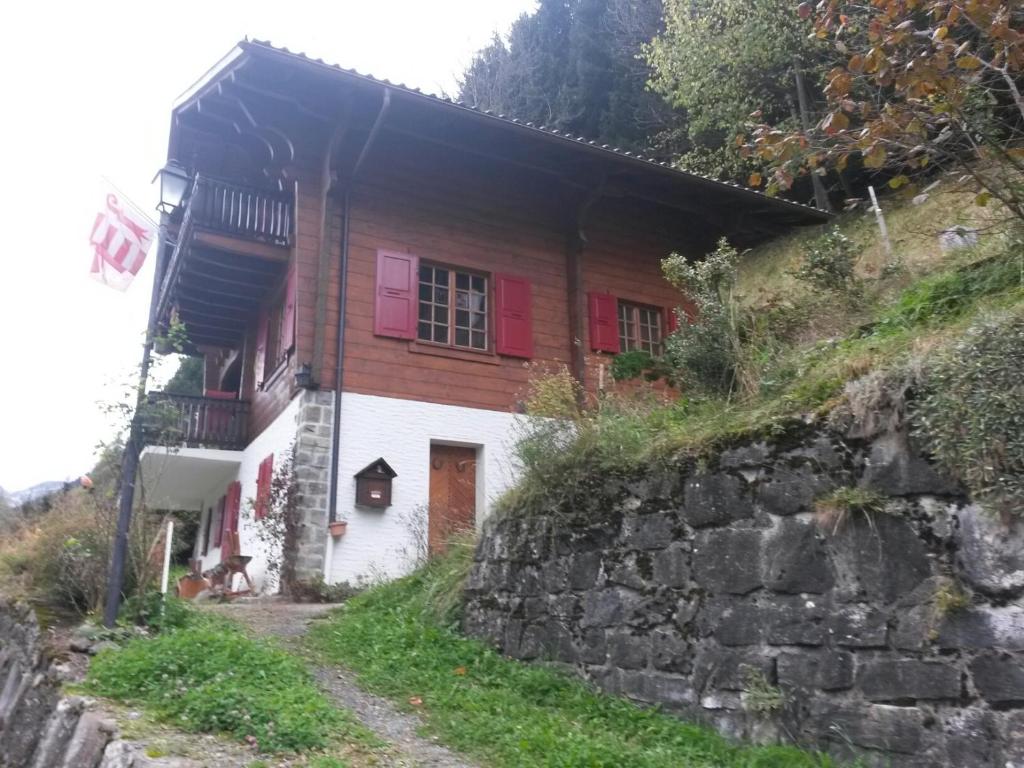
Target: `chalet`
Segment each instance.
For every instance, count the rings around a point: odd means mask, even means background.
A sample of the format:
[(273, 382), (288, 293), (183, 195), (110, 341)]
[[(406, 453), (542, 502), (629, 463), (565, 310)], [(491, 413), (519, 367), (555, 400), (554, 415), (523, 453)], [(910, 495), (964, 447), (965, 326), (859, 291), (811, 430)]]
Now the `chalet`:
[(661, 277), (659, 260), (673, 250), (700, 258), (725, 234), (737, 245), (751, 245), (790, 228), (825, 220), (815, 209), (683, 171), (611, 147), (376, 79), (261, 42), (242, 41), (177, 101), (172, 114), (167, 173), (181, 181), (184, 195), (166, 206), (154, 301), (157, 320), (165, 327), (175, 318), (185, 325), (190, 351), (205, 358), (205, 395), (200, 398), (163, 396), (181, 420), (180, 446), (172, 452), (150, 445), (141, 460), (149, 505), (203, 510), (195, 556), (208, 568), (234, 546), (256, 557), (250, 572), (260, 582), (263, 558), (250, 518), (264, 509), (274, 468), (293, 454), (301, 526), (297, 562), (298, 576), (336, 582), (400, 574), (423, 534), (435, 548), (455, 526), (478, 524), (516, 474), (511, 453), (519, 402), (533, 369), (568, 368), (593, 393), (611, 354), (626, 350), (656, 351), (673, 324), (680, 297)]

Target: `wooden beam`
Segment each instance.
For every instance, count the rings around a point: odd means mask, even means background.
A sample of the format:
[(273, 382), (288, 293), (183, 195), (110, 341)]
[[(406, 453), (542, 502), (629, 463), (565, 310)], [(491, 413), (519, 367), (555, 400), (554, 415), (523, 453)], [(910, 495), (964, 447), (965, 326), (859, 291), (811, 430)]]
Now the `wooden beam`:
[[(178, 280), (179, 289), (184, 288), (197, 288), (211, 293), (215, 293), (230, 297), (248, 299), (255, 303), (260, 303), (269, 291), (269, 287), (261, 289), (247, 289), (232, 281), (220, 279), (215, 280), (207, 277), (199, 278), (183, 271)], [(200, 282), (196, 282), (198, 278)]]
[(209, 333), (201, 331), (194, 331), (186, 327), (186, 332), (188, 336), (188, 342), (194, 346), (203, 345), (207, 345), (225, 348), (234, 348), (242, 341), (238, 338), (227, 337), (213, 333)]
[(193, 303), (191, 299), (183, 299), (179, 297), (177, 304), (180, 312), (193, 312), (202, 314), (211, 317), (215, 317), (227, 320), (232, 320), (236, 318), (240, 318), (247, 323), (251, 316), (250, 314), (245, 312), (208, 306), (200, 306)]
[(222, 318), (208, 316), (201, 312), (191, 313), (180, 313), (181, 320), (188, 325), (189, 323), (202, 325), (204, 327), (227, 331), (231, 333), (240, 333), (245, 331), (247, 323), (243, 320), (234, 321)]
[(251, 277), (251, 273), (241, 273), (235, 272), (231, 268), (219, 267), (212, 265), (197, 263), (193, 262), (184, 264), (181, 273), (182, 277), (192, 275), (217, 283), (225, 283), (231, 285), (245, 286), (255, 289), (266, 290), (273, 286), (274, 279), (270, 276), (263, 276)]
[(206, 231), (201, 231), (197, 229), (193, 237), (194, 241), (212, 249), (238, 255), (252, 257), (282, 264), (287, 263), (289, 256), (289, 247), (264, 243), (252, 240)]
[(201, 305), (226, 309), (251, 312), (258, 306), (259, 301), (239, 300), (240, 297), (234, 297), (214, 292), (207, 291), (194, 286), (189, 286), (187, 290), (180, 294), (183, 299), (191, 301)]
[(278, 263), (269, 263), (263, 260), (249, 258), (235, 254), (225, 253), (221, 251), (209, 251), (199, 248), (193, 248), (190, 253), (190, 260), (216, 267), (230, 270), (236, 272), (241, 272), (271, 279), (279, 277), (284, 273)]
[(568, 315), (570, 334), (570, 353), (571, 373), (585, 391), (585, 362), (584, 319), (586, 315), (585, 297), (583, 291), (583, 279), (582, 258), (584, 242), (573, 232), (567, 239), (566, 258)]

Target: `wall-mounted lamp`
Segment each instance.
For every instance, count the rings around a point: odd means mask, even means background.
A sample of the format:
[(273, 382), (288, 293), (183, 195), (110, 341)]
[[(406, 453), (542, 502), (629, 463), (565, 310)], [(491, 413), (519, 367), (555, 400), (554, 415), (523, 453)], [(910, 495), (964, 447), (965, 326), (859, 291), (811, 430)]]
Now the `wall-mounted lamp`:
[(303, 389), (316, 389), (313, 379), (311, 365), (308, 363), (302, 363), (295, 372), (294, 377), (296, 387)]
[(157, 172), (153, 180), (160, 179), (160, 202), (157, 207), (160, 212), (169, 215), (174, 213), (183, 203), (192, 180), (185, 169), (174, 160), (169, 160), (165, 166)]

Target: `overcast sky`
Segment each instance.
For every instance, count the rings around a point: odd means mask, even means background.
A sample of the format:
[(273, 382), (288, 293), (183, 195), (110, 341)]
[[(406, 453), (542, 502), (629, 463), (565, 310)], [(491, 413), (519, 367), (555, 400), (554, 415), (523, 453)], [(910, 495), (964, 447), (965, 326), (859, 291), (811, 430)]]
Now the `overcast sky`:
[(12, 492), (42, 481), (77, 477), (92, 465), (96, 442), (111, 437), (111, 421), (97, 406), (122, 392), (140, 356), (152, 275), (152, 257), (127, 293), (120, 294), (89, 279), (88, 233), (102, 200), (101, 179), (105, 176), (149, 213), (157, 201), (150, 180), (164, 160), (172, 101), (243, 37), (262, 39), (366, 73), (435, 92), (454, 90), (456, 76), (496, 30), (504, 32), (518, 15), (535, 7), (534, 0), (336, 0), (332, 3), (301, 0), (208, 0), (158, 4), (137, 2), (19, 3), (5, 10), (5, 33), (0, 44), (0, 144), (3, 178), (0, 182), (0, 223), (3, 239), (0, 290), (0, 486)]

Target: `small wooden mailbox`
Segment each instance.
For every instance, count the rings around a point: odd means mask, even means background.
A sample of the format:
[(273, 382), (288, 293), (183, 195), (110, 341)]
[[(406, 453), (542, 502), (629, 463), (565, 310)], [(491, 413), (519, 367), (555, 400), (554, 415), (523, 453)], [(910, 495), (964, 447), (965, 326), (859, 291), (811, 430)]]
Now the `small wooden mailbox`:
[(390, 506), (391, 500), (392, 479), (397, 476), (394, 471), (383, 458), (379, 458), (355, 474), (356, 484), (356, 504), (361, 506), (382, 508)]

